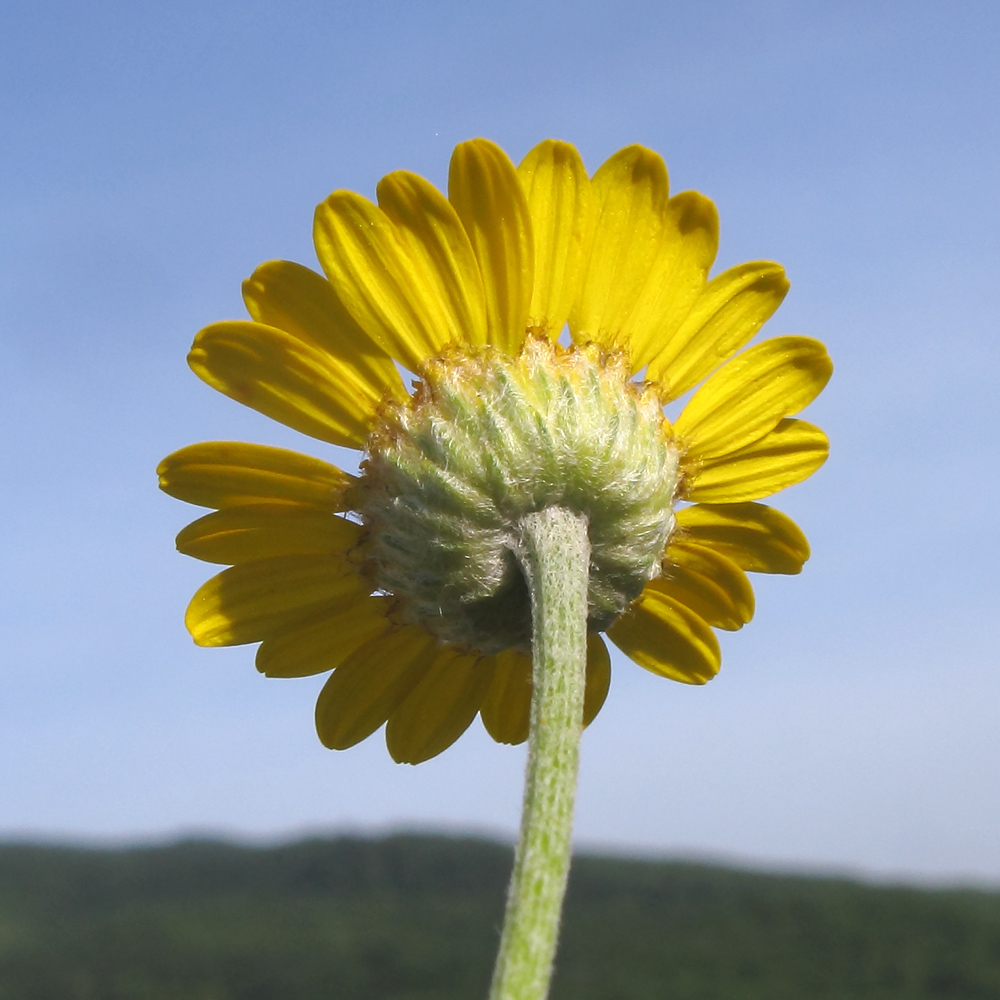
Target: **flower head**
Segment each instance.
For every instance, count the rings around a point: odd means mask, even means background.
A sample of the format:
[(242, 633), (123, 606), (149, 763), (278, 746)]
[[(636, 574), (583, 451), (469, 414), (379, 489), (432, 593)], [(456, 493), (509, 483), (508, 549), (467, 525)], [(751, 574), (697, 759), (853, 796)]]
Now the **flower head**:
[[(793, 417), (821, 391), (833, 368), (820, 342), (781, 336), (742, 350), (780, 304), (789, 286), (780, 265), (756, 260), (707, 279), (719, 242), (713, 203), (694, 191), (669, 197), (666, 167), (657, 154), (636, 145), (617, 152), (590, 179), (574, 147), (547, 139), (516, 168), (498, 146), (478, 138), (455, 148), (446, 197), (416, 174), (396, 171), (378, 184), (377, 205), (352, 192), (336, 191), (316, 209), (314, 240), (325, 277), (286, 260), (264, 263), (243, 285), (250, 320), (215, 323), (197, 334), (188, 363), (209, 385), (307, 435), (365, 453), (358, 478), (303, 454), (259, 445), (217, 442), (186, 447), (160, 463), (160, 487), (179, 499), (216, 509), (179, 533), (180, 552), (230, 567), (208, 581), (191, 601), (185, 621), (197, 644), (210, 646), (260, 642), (256, 667), (268, 676), (293, 677), (332, 671), (317, 703), (316, 726), (325, 745), (345, 749), (382, 727), (393, 758), (416, 763), (443, 751), (480, 715), (493, 739), (514, 744), (527, 738), (531, 685), (530, 618), (511, 525), (531, 511), (557, 502), (587, 517), (592, 552), (585, 722), (598, 713), (610, 684), (610, 660), (601, 632), (642, 667), (675, 680), (702, 684), (717, 673), (721, 654), (712, 629), (737, 630), (751, 618), (755, 600), (745, 572), (798, 573), (809, 554), (805, 538), (791, 520), (758, 500), (809, 476), (827, 457), (827, 441), (820, 429)], [(673, 425), (662, 408), (695, 389)], [(399, 366), (417, 379), (408, 393)], [(573, 344), (558, 343), (567, 322)]]

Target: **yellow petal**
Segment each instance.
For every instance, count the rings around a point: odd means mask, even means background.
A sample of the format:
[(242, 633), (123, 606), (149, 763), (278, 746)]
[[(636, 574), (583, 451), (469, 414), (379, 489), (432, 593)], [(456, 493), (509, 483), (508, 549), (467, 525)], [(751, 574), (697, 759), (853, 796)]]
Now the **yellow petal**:
[(727, 630), (737, 630), (752, 619), (755, 605), (752, 587), (741, 568), (724, 554), (678, 541), (668, 545), (664, 559), (664, 575), (646, 585), (677, 600), (714, 627)]
[(363, 331), (344, 308), (326, 279), (308, 268), (289, 261), (275, 260), (260, 265), (242, 285), (243, 298), (249, 313), (256, 322), (281, 329), (300, 339), (310, 341), (347, 365), (374, 389), (376, 395), (388, 394), (405, 401), (406, 393), (397, 369), (389, 355)]
[(203, 380), (226, 395), (297, 430), (330, 443), (353, 448), (363, 448), (382, 395), (381, 389), (370, 384), (357, 370), (318, 347), (281, 330), (251, 322), (233, 321), (214, 324), (198, 332), (187, 360), (191, 368)]
[(393, 627), (387, 616), (390, 598), (363, 595), (358, 600), (304, 621), (299, 621), (265, 639), (258, 649), (255, 661), (257, 669), (266, 676), (287, 678), (307, 676), (328, 671), (337, 667), (358, 647), (387, 632)]
[(467, 234), (453, 206), (432, 184), (417, 175), (404, 171), (398, 171), (383, 178), (377, 187), (378, 205), (394, 223), (398, 234), (409, 252), (414, 280), (423, 295), (430, 320), (445, 333), (447, 341), (478, 346), (487, 343), (487, 324), (485, 298), (479, 267)]
[(534, 282), (528, 326), (555, 340), (560, 334), (581, 288), (596, 220), (596, 208), (590, 180), (577, 150), (567, 143), (549, 139), (534, 147), (519, 165), (517, 173), (526, 197), (534, 238)]
[(220, 510), (199, 519), (185, 527), (177, 536), (177, 549), (184, 554), (212, 563), (235, 564), (282, 555), (331, 553), (343, 555), (359, 541), (361, 526), (335, 515), (309, 508), (286, 504), (246, 504)]
[(698, 504), (678, 510), (676, 514), (678, 537), (687, 543), (709, 548), (726, 556), (746, 571), (783, 574), (798, 574), (811, 552), (804, 534), (790, 518), (773, 508), (757, 503), (733, 503), (729, 504)]
[(686, 454), (689, 460), (709, 459), (735, 452), (770, 432), (782, 418), (798, 412), (810, 403), (826, 384), (832, 372), (832, 364), (823, 345), (818, 341), (802, 337), (777, 337), (750, 348), (713, 374), (694, 395), (674, 425), (675, 435), (687, 444)]
[(591, 181), (597, 204), (597, 220), (588, 266), (581, 293), (570, 315), (570, 325), (574, 338), (580, 342), (592, 340), (611, 348), (620, 345), (620, 334), (663, 248), (669, 188), (667, 170), (659, 155), (636, 144), (620, 150), (601, 166)]
[(644, 286), (617, 335), (618, 345), (630, 354), (633, 372), (646, 365), (678, 331), (705, 287), (707, 275), (717, 254), (719, 233), (718, 213), (712, 201), (695, 191), (687, 191), (671, 198), (666, 207), (661, 249)]
[(801, 420), (787, 419), (781, 421), (774, 430), (745, 448), (705, 462), (684, 477), (683, 498), (692, 501), (710, 503), (738, 503), (760, 499), (805, 479), (825, 462), (829, 448), (827, 437), (818, 427)]
[(278, 557), (240, 564), (224, 571), (206, 582), (195, 594), (186, 613), (185, 624), (197, 644), (203, 646), (235, 645), (259, 641), (296, 620), (315, 614), (326, 607), (334, 608), (346, 601), (353, 601), (370, 591), (346, 560), (328, 555), (314, 556), (295, 555)]
[(533, 285), (533, 238), (528, 208), (513, 165), (502, 149), (484, 138), (458, 144), (451, 158), (447, 192), (468, 234), (479, 265), (485, 291), (490, 343), (510, 356), (516, 354), (525, 338)]
[(157, 468), (160, 488), (173, 497), (201, 506), (219, 508), (242, 504), (281, 502), (306, 505), (333, 512), (350, 509), (346, 495), (357, 482), (356, 478), (325, 462), (296, 452), (268, 446), (235, 442), (205, 442), (186, 447), (165, 458)]
[(317, 207), (314, 225), (314, 241), (320, 262), (343, 305), (360, 327), (386, 351), (411, 371), (418, 372), (425, 360), (440, 353), (454, 337), (454, 330), (439, 325), (440, 305), (431, 289), (421, 284), (423, 267), (412, 256), (393, 222), (380, 208), (354, 192), (336, 191)]
[(691, 684), (705, 683), (717, 674), (721, 661), (721, 655), (716, 638), (704, 620), (679, 602), (648, 585), (625, 615), (608, 631), (608, 637), (627, 655), (642, 667), (667, 678)]
[(589, 726), (604, 704), (609, 690), (611, 678), (611, 665), (609, 653), (601, 636), (595, 633), (588, 634), (586, 674), (583, 723), (585, 727)]
[[(509, 650), (490, 658), (494, 661), (493, 679), (480, 711), (485, 728), (496, 742), (514, 745), (524, 742), (529, 734), (531, 700), (533, 688), (531, 656), (527, 654)], [(611, 664), (607, 649), (600, 635), (591, 633), (588, 637), (583, 725), (588, 727), (603, 706), (610, 688)]]
[(361, 741), (379, 728), (406, 697), (428, 670), (439, 649), (438, 642), (422, 626), (410, 625), (379, 636), (353, 651), (335, 670), (324, 686), (317, 701), (315, 717), (318, 736), (325, 746), (332, 749), (345, 749)]
[(756, 261), (731, 268), (706, 284), (683, 322), (671, 336), (661, 340), (659, 350), (651, 358), (646, 375), (649, 380), (659, 382), (665, 399), (670, 400), (677, 398), (696, 385), (747, 343), (781, 304), (790, 287), (782, 267), (776, 263)]
[(533, 686), (532, 681), (532, 659), (530, 655), (512, 650), (508, 650), (493, 656), (494, 670), (491, 684), (482, 705), (480, 712), (484, 726), (495, 742), (513, 745), (520, 744), (529, 737), (530, 709)]
[(492, 680), (492, 664), (489, 659), (473, 654), (463, 654), (452, 648), (440, 648), (430, 667), (406, 698), (389, 716), (385, 736), (389, 753), (397, 763), (416, 764), (436, 756), (452, 744), (470, 725), (478, 712)]

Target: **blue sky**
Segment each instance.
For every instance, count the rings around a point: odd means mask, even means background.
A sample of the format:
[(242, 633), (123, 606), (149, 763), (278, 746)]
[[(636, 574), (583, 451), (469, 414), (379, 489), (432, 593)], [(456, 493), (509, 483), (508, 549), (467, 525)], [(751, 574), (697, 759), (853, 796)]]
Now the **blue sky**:
[(838, 367), (830, 387), (805, 415), (830, 433), (833, 457), (815, 477), (776, 499), (808, 532), (815, 555), (800, 578), (757, 579), (757, 620), (724, 641), (724, 671), (707, 688), (686, 689), (617, 660), (609, 703), (584, 739), (578, 833), (581, 844), (922, 879), (1000, 880), (1000, 675), (997, 663), (997, 409), (1000, 230), (1000, 9), (988, 2), (519, 3), (62, 3), (10, 1), (0, 9), (0, 528), (0, 835), (117, 840), (201, 831), (280, 838), (307, 829), (382, 829), (403, 824), (512, 834), (517, 825), (523, 752), (491, 744), (477, 724), (451, 751), (415, 769), (391, 764), (379, 737), (343, 754), (322, 750), (311, 727), (318, 680), (274, 681), (255, 674), (251, 649), (196, 650), (182, 628), (183, 608), (207, 569), (174, 553), (171, 538), (196, 512), (156, 492), (153, 470), (161, 456), (192, 441), (233, 438), (330, 453), (211, 391), (189, 372), (183, 359), (195, 331), (213, 320), (243, 316), (238, 284), (260, 261), (281, 256), (312, 265), (312, 207), (338, 186), (372, 195), (379, 176), (405, 166), (444, 186), (452, 146), (477, 134), (497, 140), (516, 160), (546, 135), (574, 141), (592, 170), (620, 146), (640, 141), (665, 155), (674, 191), (695, 187), (716, 200), (723, 227), (718, 269), (748, 258), (774, 258), (787, 267), (793, 290), (765, 333), (802, 333), (825, 340)]

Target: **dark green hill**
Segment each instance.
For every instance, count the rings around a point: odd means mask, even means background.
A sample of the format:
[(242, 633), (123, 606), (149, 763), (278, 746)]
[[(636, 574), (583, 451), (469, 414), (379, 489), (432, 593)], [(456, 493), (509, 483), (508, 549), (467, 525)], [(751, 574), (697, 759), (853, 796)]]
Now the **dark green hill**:
[[(311, 840), (266, 850), (213, 842), (184, 842), (169, 847), (97, 850), (0, 844), (0, 1000), (480, 1000), (485, 999), (511, 859), (509, 850), (490, 842), (440, 837), (398, 836), (377, 839)], [(874, 887), (840, 880), (764, 875), (689, 864), (580, 857), (574, 864), (553, 1000), (929, 1000), (1000, 997), (1000, 893)]]

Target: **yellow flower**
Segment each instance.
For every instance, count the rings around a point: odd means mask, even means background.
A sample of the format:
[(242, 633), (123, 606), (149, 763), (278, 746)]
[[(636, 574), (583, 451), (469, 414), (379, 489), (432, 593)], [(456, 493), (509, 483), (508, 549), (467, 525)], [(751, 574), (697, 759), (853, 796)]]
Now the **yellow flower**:
[[(547, 139), (515, 168), (500, 147), (480, 138), (455, 148), (446, 197), (419, 176), (399, 170), (379, 182), (377, 205), (352, 192), (336, 191), (315, 211), (315, 244), (325, 277), (286, 260), (264, 263), (243, 285), (250, 320), (215, 323), (197, 334), (188, 363), (212, 387), (307, 435), (367, 453), (360, 478), (302, 454), (260, 445), (213, 442), (183, 448), (160, 464), (160, 485), (170, 495), (214, 510), (178, 535), (179, 551), (229, 568), (207, 582), (191, 601), (185, 623), (204, 647), (259, 642), (256, 667), (270, 677), (297, 677), (333, 671), (318, 699), (315, 723), (324, 745), (346, 749), (383, 726), (393, 759), (415, 763), (441, 753), (480, 715), (493, 739), (514, 744), (527, 738), (531, 688), (530, 632), (525, 634), (523, 581), (505, 560), (507, 506), (522, 511), (558, 499), (590, 517), (593, 554), (585, 722), (596, 716), (608, 692), (611, 664), (601, 631), (639, 665), (673, 680), (704, 684), (721, 664), (713, 628), (735, 630), (751, 619), (755, 600), (745, 572), (798, 573), (809, 554), (806, 538), (788, 517), (756, 501), (809, 476), (826, 458), (828, 443), (820, 429), (795, 418), (828, 381), (832, 367), (821, 343), (802, 337), (775, 337), (740, 352), (780, 304), (789, 286), (780, 265), (756, 260), (708, 279), (719, 237), (713, 202), (693, 191), (669, 197), (666, 167), (658, 155), (637, 145), (617, 152), (589, 179), (574, 147)], [(672, 427), (662, 407), (698, 387)], [(396, 365), (421, 379), (409, 394)], [(574, 347), (555, 343), (568, 321)]]

